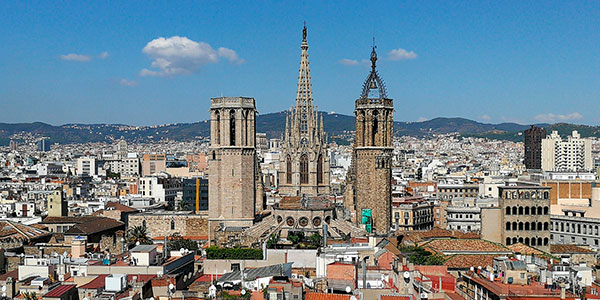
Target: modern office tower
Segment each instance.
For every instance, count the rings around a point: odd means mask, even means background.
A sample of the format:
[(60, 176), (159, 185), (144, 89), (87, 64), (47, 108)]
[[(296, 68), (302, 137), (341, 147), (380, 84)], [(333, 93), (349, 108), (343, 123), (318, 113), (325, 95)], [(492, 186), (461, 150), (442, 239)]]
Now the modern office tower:
[(301, 48), (301, 58), (297, 89), (296, 104), (291, 109), (286, 119), (286, 127), (282, 144), (281, 162), (279, 172), (279, 194), (298, 196), (304, 195), (311, 196), (330, 194), (330, 171), (327, 138), (324, 131), (322, 114), (319, 119), (318, 111), (313, 105), (312, 87), (308, 56), (307, 30), (304, 26)]
[(532, 125), (529, 129), (525, 130), (524, 145), (524, 163), (527, 169), (531, 169), (540, 170), (542, 163), (542, 141), (546, 136), (546, 130), (542, 128), (538, 127)]
[(577, 131), (573, 131), (572, 135), (563, 140), (557, 131), (553, 131), (550, 135), (542, 140), (542, 171), (578, 172), (593, 170), (593, 165), (591, 153), (591, 140), (582, 138)]

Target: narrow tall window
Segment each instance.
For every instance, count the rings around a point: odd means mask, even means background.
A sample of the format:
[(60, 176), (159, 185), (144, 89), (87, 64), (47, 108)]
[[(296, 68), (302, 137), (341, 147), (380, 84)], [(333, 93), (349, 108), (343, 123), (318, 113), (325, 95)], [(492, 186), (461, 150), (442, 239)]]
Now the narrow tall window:
[(292, 165), (291, 158), (288, 154), (286, 161), (287, 161), (286, 168), (286, 179), (288, 184), (291, 184), (292, 182)]
[(230, 135), (230, 144), (231, 146), (235, 146), (236, 142), (236, 128), (235, 115), (235, 111), (231, 109), (229, 117)]
[(216, 128), (215, 132), (216, 138), (216, 144), (220, 144), (221, 126), (221, 118), (220, 113), (218, 110), (216, 113), (216, 125), (215, 123)]
[(319, 155), (317, 163), (317, 182), (318, 184), (322, 184), (323, 182), (323, 159), (322, 155)]
[(171, 225), (170, 223), (171, 230), (174, 230), (175, 228), (175, 224), (174, 220), (171, 220)]
[(378, 119), (378, 111), (373, 111), (372, 133), (372, 139), (371, 144), (372, 146), (376, 146), (376, 137), (378, 133), (378, 128), (379, 124)]
[(300, 159), (300, 183), (303, 184), (307, 184), (308, 182), (308, 159), (306, 154), (303, 154)]

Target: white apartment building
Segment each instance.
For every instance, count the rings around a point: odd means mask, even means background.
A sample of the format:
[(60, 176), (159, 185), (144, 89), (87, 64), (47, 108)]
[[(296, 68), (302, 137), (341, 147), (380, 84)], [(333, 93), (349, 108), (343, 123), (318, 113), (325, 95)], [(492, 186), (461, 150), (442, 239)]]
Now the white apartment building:
[(568, 136), (566, 140), (563, 140), (560, 136), (557, 131), (553, 131), (549, 136), (542, 140), (542, 171), (562, 171), (577, 172), (591, 170), (593, 167), (591, 152), (591, 139), (583, 139), (577, 131), (573, 131), (571, 136)]
[(97, 175), (96, 166), (96, 159), (92, 157), (81, 157), (77, 159), (77, 170), (76, 168), (77, 175), (81, 176), (82, 175), (93, 176)]
[(176, 178), (166, 177), (163, 176), (159, 177), (152, 177), (144, 177), (140, 178), (139, 193), (144, 197), (150, 197), (154, 199), (158, 202), (168, 202), (174, 205), (175, 199), (177, 192), (183, 192), (183, 186), (182, 181)]

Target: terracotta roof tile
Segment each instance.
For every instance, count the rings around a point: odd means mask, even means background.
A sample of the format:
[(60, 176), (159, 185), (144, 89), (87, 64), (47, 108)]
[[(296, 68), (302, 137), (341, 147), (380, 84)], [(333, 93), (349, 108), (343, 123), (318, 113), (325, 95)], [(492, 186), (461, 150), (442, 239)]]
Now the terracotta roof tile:
[(350, 295), (338, 294), (331, 294), (312, 292), (307, 292), (305, 295), (305, 300), (349, 300), (351, 296)]
[(553, 253), (557, 253), (561, 254), (566, 253), (577, 253), (592, 254), (595, 252), (591, 250), (586, 248), (574, 245), (568, 244), (551, 244), (550, 247), (550, 252)]
[(493, 265), (493, 259), (498, 255), (464, 255), (460, 254), (458, 255), (454, 255), (448, 258), (443, 264), (450, 269), (468, 269), (471, 267), (476, 268), (480, 266), (482, 267), (491, 266)]
[(77, 289), (75, 285), (60, 285), (58, 286), (47, 293), (43, 296), (44, 298), (49, 297), (60, 297), (66, 293), (73, 289)]
[(436, 239), (426, 243), (422, 245), (425, 247), (439, 253), (444, 252), (510, 252), (510, 250), (504, 246), (484, 240), (478, 239)]

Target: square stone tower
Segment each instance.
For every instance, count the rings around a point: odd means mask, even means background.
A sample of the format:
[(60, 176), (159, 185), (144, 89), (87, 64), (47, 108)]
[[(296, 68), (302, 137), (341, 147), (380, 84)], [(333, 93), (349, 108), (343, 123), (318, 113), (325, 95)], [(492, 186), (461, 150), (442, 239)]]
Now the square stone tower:
[(389, 234), (391, 222), (391, 160), (393, 149), (393, 100), (387, 97), (385, 87), (376, 70), (377, 57), (374, 46), (371, 56), (372, 69), (363, 87), (361, 97), (355, 101), (356, 130), (355, 134), (352, 177), (354, 182), (349, 188), (353, 189), (353, 193), (347, 193), (354, 199), (347, 199), (346, 203), (354, 203), (352, 209), (355, 214), (355, 219), (357, 223), (366, 225), (367, 230), (379, 235)]
[(211, 99), (211, 141), (208, 160), (209, 166), (209, 229), (211, 234), (217, 230), (224, 231), (226, 227), (239, 229), (252, 226), (255, 214), (256, 180), (255, 176), (256, 170), (255, 126), (256, 120), (256, 110), (254, 98), (238, 97), (220, 97)]

